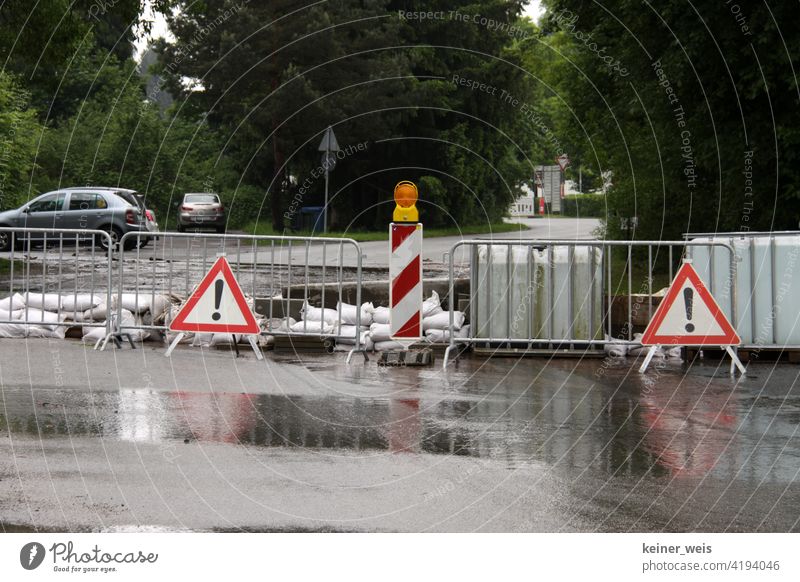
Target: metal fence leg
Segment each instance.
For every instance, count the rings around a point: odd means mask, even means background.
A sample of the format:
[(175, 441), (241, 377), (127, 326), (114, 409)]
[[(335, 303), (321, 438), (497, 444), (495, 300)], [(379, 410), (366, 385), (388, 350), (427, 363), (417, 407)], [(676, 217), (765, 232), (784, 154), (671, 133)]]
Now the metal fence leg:
[(262, 360), (263, 356), (259, 347), (256, 340), (254, 335), (248, 335), (248, 340), (256, 356), (257, 360)]
[(443, 360), (443, 370), (446, 370), (451, 350), (455, 347), (455, 344), (451, 342), (446, 349), (444, 353)]
[(649, 365), (657, 350), (659, 346), (655, 345), (651, 346), (642, 365), (639, 369), (639, 373), (644, 373)]
[(174, 349), (183, 338), (185, 334), (181, 332), (177, 335), (165, 353), (165, 357), (169, 357)]
[(731, 364), (730, 373), (732, 376), (734, 373), (734, 367), (738, 368), (743, 377), (746, 375), (746, 369), (738, 357), (736, 351), (729, 345), (724, 347), (730, 356), (732, 360)]

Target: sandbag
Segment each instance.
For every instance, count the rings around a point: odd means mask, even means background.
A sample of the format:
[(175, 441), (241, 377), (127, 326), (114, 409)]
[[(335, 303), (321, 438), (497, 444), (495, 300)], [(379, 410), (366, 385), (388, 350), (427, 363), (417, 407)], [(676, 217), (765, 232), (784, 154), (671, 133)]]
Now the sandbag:
[(115, 311), (121, 303), (122, 308), (131, 312), (140, 314), (149, 311), (155, 316), (159, 316), (165, 313), (172, 305), (167, 296), (160, 294), (153, 294), (147, 291), (143, 291), (138, 294), (134, 293), (123, 293), (121, 297), (118, 295), (112, 295), (112, 306)]
[(25, 306), (24, 297), (18, 293), (14, 293), (13, 295), (2, 299), (0, 299), (0, 309), (5, 311), (10, 312), (17, 310)]
[(81, 314), (81, 319), (76, 321), (90, 322), (94, 322), (105, 321), (108, 317), (108, 306), (104, 304), (101, 304), (91, 309), (88, 309)]
[(404, 344), (396, 341), (390, 340), (382, 341), (374, 342), (374, 350), (379, 352), (393, 350), (404, 350), (405, 348)]
[(604, 345), (604, 352), (609, 356), (613, 358), (623, 358), (627, 356), (628, 350), (628, 345), (621, 343), (609, 343)]
[(8, 324), (0, 324), (0, 338), (39, 338), (64, 339), (66, 332), (66, 327), (62, 326), (53, 330), (48, 327), (18, 323), (10, 323)]
[(297, 323), (295, 319), (291, 317), (285, 318), (276, 318), (266, 319), (263, 326), (263, 329), (268, 332), (289, 332), (292, 326)]
[(337, 342), (349, 345), (355, 345), (356, 333), (359, 331), (360, 343), (364, 344), (369, 336), (369, 327), (363, 327), (359, 328), (351, 325), (344, 325), (338, 328), (334, 328), (334, 333), (337, 337)]
[(318, 322), (324, 320), (327, 325), (332, 325), (338, 322), (339, 316), (338, 312), (334, 309), (324, 308), (318, 308), (310, 306), (306, 301), (301, 309), (302, 319), (310, 322), (313, 321)]
[(428, 299), (424, 300), (423, 305), (422, 314), (423, 312), (423, 318), (433, 316), (442, 313), (443, 309), (442, 309), (439, 296), (436, 291), (432, 291), (431, 295)]
[(372, 316), (372, 323), (383, 324), (390, 324), (390, 308), (386, 307), (379, 306), (374, 309)]
[(297, 322), (289, 328), (292, 333), (324, 334), (330, 334), (333, 330), (333, 326), (323, 321), (304, 321), (302, 320)]
[(0, 321), (4, 321), (9, 322), (20, 319), (20, 315), (25, 311), (21, 309), (13, 311), (8, 311), (4, 309), (0, 308)]
[[(450, 316), (449, 312), (441, 311), (439, 313), (423, 318), (422, 327), (424, 332), (430, 329), (437, 329), (442, 330), (449, 329), (450, 323)], [(464, 313), (459, 311), (454, 311), (453, 316), (453, 326), (455, 331), (460, 330), (464, 323), (465, 319)]]
[(61, 305), (63, 311), (72, 313), (76, 312), (80, 313), (88, 309), (90, 309), (104, 302), (104, 298), (96, 295), (81, 293), (76, 294), (62, 294)]
[[(450, 341), (450, 334), (449, 329), (442, 330), (436, 329), (430, 329), (425, 332), (425, 340), (430, 343), (445, 343)], [(469, 324), (462, 326), (460, 330), (455, 331), (455, 338), (464, 338), (469, 337)]]
[(26, 305), (32, 307), (42, 309), (49, 311), (58, 311), (61, 304), (61, 295), (54, 293), (33, 293), (29, 292), (24, 295), (24, 300)]
[(104, 338), (106, 334), (106, 327), (84, 327), (83, 332), (82, 341), (85, 343), (97, 343), (99, 340)]
[(66, 292), (62, 294), (54, 293), (32, 293), (30, 292), (25, 295), (25, 302), (27, 306), (49, 311), (82, 312), (102, 303), (103, 299), (96, 295), (84, 293), (78, 293), (78, 294)]
[(140, 325), (141, 321), (137, 319), (131, 311), (122, 308), (121, 317), (114, 311), (110, 316), (112, 330), (116, 331), (118, 328), (121, 333), (129, 334), (133, 342), (140, 342), (149, 338), (150, 334), (148, 330), (130, 327), (136, 325)]
[(14, 312), (19, 315), (18, 321), (43, 327), (53, 331), (60, 326), (54, 324), (62, 323), (66, 319), (65, 314), (46, 311), (30, 307)]
[(373, 323), (370, 327), (370, 337), (376, 344), (380, 342), (387, 341), (391, 340), (391, 333), (390, 326), (387, 322), (386, 324)]
[[(337, 305), (337, 310), (341, 317), (341, 323), (348, 325), (356, 325), (358, 310), (356, 306), (339, 302)], [(369, 302), (362, 304), (360, 311), (360, 325), (365, 326), (369, 326), (372, 322), (372, 315), (375, 309), (372, 303)]]

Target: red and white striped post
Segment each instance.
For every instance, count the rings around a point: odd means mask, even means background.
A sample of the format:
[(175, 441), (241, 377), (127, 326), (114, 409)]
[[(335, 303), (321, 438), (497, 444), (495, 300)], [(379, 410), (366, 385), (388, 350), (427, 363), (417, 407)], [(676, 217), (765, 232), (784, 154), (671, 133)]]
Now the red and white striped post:
[(422, 224), (418, 222), (419, 214), (415, 205), (418, 198), (417, 188), (412, 182), (404, 181), (397, 184), (394, 191), (394, 197), (397, 204), (393, 214), (393, 221), (390, 225), (390, 328), (392, 340), (419, 340), (422, 335), (422, 305), (423, 301), (421, 252), (422, 248)]

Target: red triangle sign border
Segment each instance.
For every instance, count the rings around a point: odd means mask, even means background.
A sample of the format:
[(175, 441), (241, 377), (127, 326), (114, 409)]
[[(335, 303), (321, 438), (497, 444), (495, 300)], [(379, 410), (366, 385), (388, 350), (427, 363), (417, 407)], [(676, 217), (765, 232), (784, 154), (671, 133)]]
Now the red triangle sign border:
[[(738, 345), (742, 342), (738, 335), (705, 285), (692, 265), (687, 262), (682, 265), (669, 287), (668, 291), (647, 327), (642, 337), (641, 343), (646, 346), (659, 345), (679, 345), (700, 346), (713, 345), (717, 346)], [(682, 335), (659, 335), (658, 331), (666, 316), (673, 304), (678, 298), (684, 283), (687, 279), (693, 284), (698, 296), (708, 308), (716, 322), (722, 329), (722, 335), (706, 336), (699, 336), (690, 334)]]
[[(248, 306), (243, 293), (233, 273), (227, 260), (224, 256), (220, 256), (203, 278), (190, 297), (181, 307), (178, 313), (169, 326), (170, 331), (177, 332), (221, 333), (240, 334), (260, 334), (260, 328), (252, 312)], [(201, 298), (216, 279), (220, 271), (228, 286), (245, 320), (245, 324), (237, 325), (210, 323), (186, 323), (186, 319)]]

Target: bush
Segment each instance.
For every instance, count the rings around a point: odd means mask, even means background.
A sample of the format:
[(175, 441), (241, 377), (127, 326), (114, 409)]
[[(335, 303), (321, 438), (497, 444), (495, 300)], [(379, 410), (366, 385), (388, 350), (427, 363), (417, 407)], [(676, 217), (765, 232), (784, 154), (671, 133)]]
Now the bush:
[(605, 196), (602, 194), (580, 194), (565, 196), (562, 201), (562, 215), (573, 217), (588, 217), (605, 218), (607, 214), (607, 205)]

